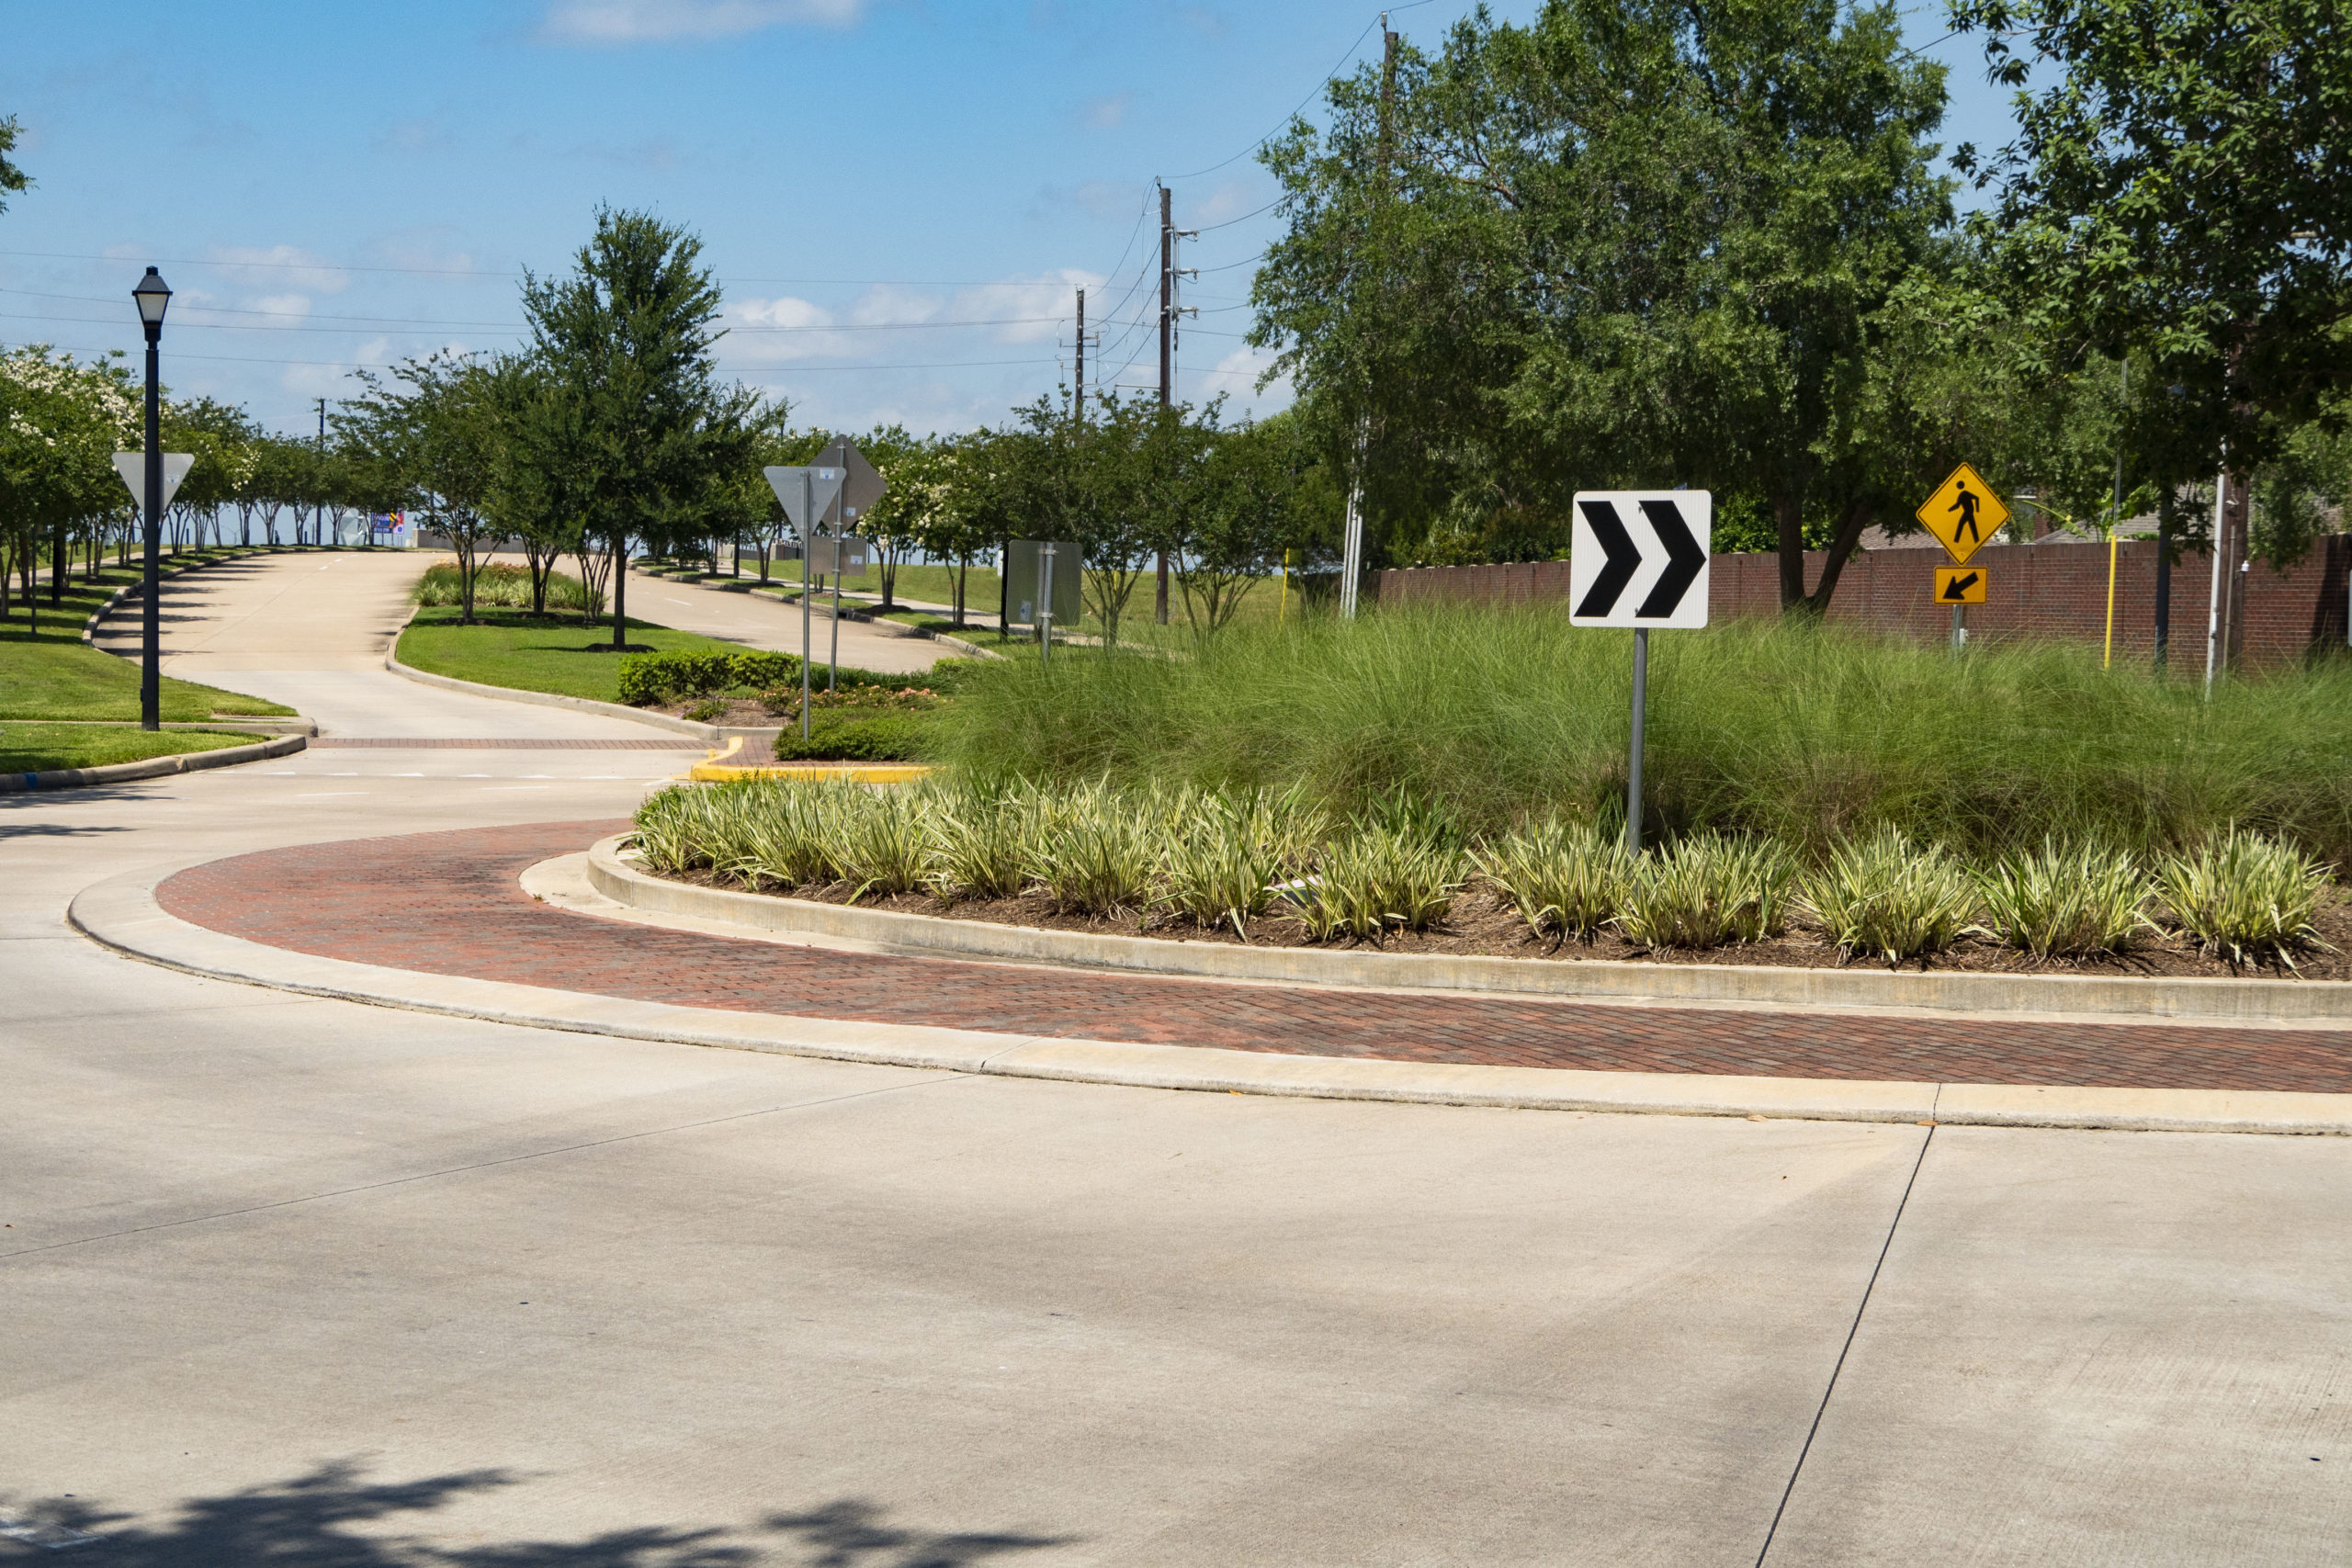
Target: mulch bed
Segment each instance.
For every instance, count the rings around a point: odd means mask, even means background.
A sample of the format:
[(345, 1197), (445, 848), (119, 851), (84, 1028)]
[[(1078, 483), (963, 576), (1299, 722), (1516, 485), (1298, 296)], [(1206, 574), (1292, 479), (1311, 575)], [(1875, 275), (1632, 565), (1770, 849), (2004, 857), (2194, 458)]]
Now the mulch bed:
[[(1842, 959), (1816, 922), (1792, 911), (1786, 935), (1754, 943), (1703, 950), (1645, 949), (1611, 932), (1589, 943), (1534, 937), (1506, 898), (1474, 888), (1456, 897), (1446, 923), (1427, 931), (1396, 931), (1379, 942), (1311, 941), (1297, 919), (1264, 917), (1249, 926), (1249, 945), (1449, 955), (1497, 956), (1554, 962), (1607, 961), (1825, 969), (1881, 966), (1884, 960)], [(1966, 937), (1944, 953), (1904, 964), (1904, 969), (2108, 976), (2352, 980), (2352, 905), (2324, 908), (2316, 923), (2333, 951), (2312, 950), (2298, 953), (2294, 969), (2274, 964), (2233, 967), (2179, 938), (2150, 934), (2128, 954), (2041, 961), (1996, 942)], [(1206, 931), (1189, 919), (1159, 912), (1115, 920), (1057, 913), (1042, 893), (1008, 899), (946, 902), (926, 894), (868, 896), (854, 900), (860, 908), (1056, 931), (1148, 936), (1163, 940), (1237, 944), (1242, 940), (1229, 930)], [(731, 877), (697, 870), (671, 877), (691, 885), (850, 904), (850, 886), (793, 890), (766, 886), (750, 890)]]

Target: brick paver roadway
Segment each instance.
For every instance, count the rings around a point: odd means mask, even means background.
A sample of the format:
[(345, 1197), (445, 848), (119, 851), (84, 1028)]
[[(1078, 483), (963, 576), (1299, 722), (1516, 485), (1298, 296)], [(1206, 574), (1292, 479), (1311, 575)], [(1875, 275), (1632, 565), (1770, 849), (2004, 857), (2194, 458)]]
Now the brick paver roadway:
[(423, 971), (661, 1002), (746, 1011), (1334, 1056), (1579, 1068), (1919, 1081), (2352, 1092), (2352, 1036), (2326, 1032), (1902, 1018), (1589, 1005), (1567, 1001), (1225, 984), (866, 954), (667, 931), (567, 913), (532, 900), (517, 885), (524, 868), (626, 829), (626, 822), (594, 820), (315, 844), (243, 855), (185, 871), (163, 884), (159, 900), (171, 914), (209, 929), (291, 951)]

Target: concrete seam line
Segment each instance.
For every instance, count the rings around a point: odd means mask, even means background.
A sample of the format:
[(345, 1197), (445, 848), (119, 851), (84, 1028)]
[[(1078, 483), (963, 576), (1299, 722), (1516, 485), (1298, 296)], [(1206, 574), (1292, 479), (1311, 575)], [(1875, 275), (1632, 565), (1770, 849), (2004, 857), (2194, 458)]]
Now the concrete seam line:
[(1761, 1568), (1768, 1555), (1822, 1422), (1864, 1315), (1935, 1134), (1936, 1127), (1931, 1124), (1928, 1129), (1856, 1311), (1781, 1497), (1759, 1549), (1756, 1568)]
[[(67, 924), (100, 944), (132, 958), (202, 976), (340, 1000), (565, 1032), (957, 1072), (1208, 1092), (1233, 1091), (1285, 1097), (1604, 1112), (1769, 1117), (1815, 1121), (1916, 1122), (1943, 1104), (1937, 1084), (1747, 1077), (1403, 1062), (1033, 1036), (701, 1009), (378, 966), (269, 947), (198, 927), (163, 911), (154, 896), (162, 880), (204, 859), (107, 879), (83, 890), (66, 910)], [(2088, 1089), (2030, 1091), (2042, 1099), (2035, 1108), (1939, 1111), (1942, 1123), (2113, 1130), (2352, 1134), (2352, 1095)], [(2121, 1102), (2161, 1096), (2154, 1111)]]
[(594, 890), (625, 906), (811, 937), (861, 942), (910, 956), (1016, 962), (1096, 973), (1137, 973), (1286, 987), (1544, 997), (1606, 1005), (1732, 1006), (1807, 1013), (2066, 1017), (2120, 1025), (2162, 1025), (2190, 1021), (2233, 1028), (2352, 1029), (2352, 982), (2140, 979), (1982, 975), (1916, 976), (1876, 971), (1783, 970), (1759, 965), (1648, 965), (1611, 961), (1579, 962), (1259, 948), (1005, 925), (707, 887), (653, 876), (618, 859), (619, 834), (589, 848), (587, 875)]

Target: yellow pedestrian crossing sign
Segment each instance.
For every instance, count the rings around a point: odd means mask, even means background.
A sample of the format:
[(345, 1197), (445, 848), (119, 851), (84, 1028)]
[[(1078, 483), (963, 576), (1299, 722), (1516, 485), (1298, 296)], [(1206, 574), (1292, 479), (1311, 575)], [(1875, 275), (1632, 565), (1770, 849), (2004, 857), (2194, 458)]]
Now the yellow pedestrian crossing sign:
[(1971, 465), (1963, 461), (1917, 510), (1916, 515), (1956, 563), (1963, 565), (2008, 519), (2011, 513)]

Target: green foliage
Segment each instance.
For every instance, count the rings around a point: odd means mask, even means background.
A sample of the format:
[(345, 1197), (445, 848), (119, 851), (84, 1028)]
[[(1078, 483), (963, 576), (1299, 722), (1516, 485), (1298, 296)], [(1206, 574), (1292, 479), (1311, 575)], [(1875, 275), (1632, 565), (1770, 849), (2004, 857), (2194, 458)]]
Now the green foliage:
[[(1669, 835), (1706, 829), (1779, 836), (1815, 854), (1886, 822), (1981, 863), (2056, 834), (2154, 853), (2195, 843), (2234, 819), (2334, 862), (2352, 855), (2352, 669), (2335, 662), (2224, 683), (2204, 701), (2194, 685), (2098, 668), (2098, 649), (2030, 644), (1981, 648), (1957, 662), (1940, 649), (1823, 626), (1741, 620), (1653, 639), (1645, 817)], [(1346, 813), (1395, 788), (1446, 804), (1483, 833), (1557, 810), (1591, 817), (1623, 796), (1629, 636), (1571, 628), (1555, 610), (1498, 611), (1433, 606), (1274, 628), (1240, 624), (1183, 660), (1057, 653), (1050, 670), (1010, 660), (980, 672), (940, 716), (939, 755), (986, 773), (1303, 789), (1315, 803)]]
[(2324, 945), (2315, 924), (2318, 906), (2330, 880), (2327, 869), (2290, 845), (2233, 827), (2201, 846), (2166, 858), (2158, 871), (2158, 890), (2174, 923), (2208, 949), (2235, 965), (2269, 958), (2291, 967), (2295, 950)]
[(1975, 878), (1992, 935), (2039, 958), (2122, 953), (2149, 924), (2143, 909), (2154, 890), (2147, 873), (2133, 854), (2088, 843), (2069, 846), (2047, 840), (2039, 851), (2004, 856), (1991, 872)]
[(1666, 850), (1646, 854), (1634, 864), (1616, 924), (1629, 940), (1645, 946), (1665, 949), (1703, 949), (1753, 942), (1781, 932), (1796, 863), (1790, 846), (1770, 838), (1701, 833), (1682, 839)]
[(1476, 869), (1509, 898), (1534, 933), (1556, 933), (1562, 939), (1589, 941), (1625, 909), (1635, 869), (1635, 858), (1625, 847), (1622, 832), (1592, 820), (1569, 822), (1555, 814), (1510, 830), (1491, 845), (1473, 852)]
[(867, 717), (820, 712), (812, 716), (809, 739), (803, 741), (796, 724), (786, 726), (775, 743), (775, 756), (780, 761), (809, 759), (869, 761), (906, 761), (925, 760), (935, 750), (933, 725), (922, 716), (907, 714), (884, 714)]
[[(557, 620), (527, 612), (477, 606), (474, 626), (460, 626), (458, 610), (424, 607), (402, 633), (395, 651), (401, 661), (428, 671), (492, 685), (578, 696), (608, 703), (620, 701), (618, 663), (600, 634), (572, 619)], [(627, 624), (631, 645), (655, 650), (732, 654), (742, 650), (717, 639), (632, 620)]]
[(1298, 791), (1257, 790), (1233, 795), (1189, 790), (1175, 791), (1165, 840), (1166, 904), (1208, 930), (1226, 924), (1246, 938), (1248, 922), (1268, 909), (1279, 880), (1303, 870), (1324, 828), (1320, 814), (1305, 805)]
[(1016, 897), (1024, 886), (1029, 855), (1030, 825), (1036, 808), (1032, 790), (1002, 786), (956, 787), (931, 784), (922, 791), (938, 845), (931, 883), (943, 898), (998, 899)]
[(1843, 953), (1871, 953), (1893, 964), (1945, 949), (1962, 932), (1975, 906), (1976, 890), (1965, 867), (1940, 845), (1919, 846), (1891, 824), (1837, 844), (1823, 867), (1802, 879), (1802, 897)]
[(755, 690), (798, 683), (801, 661), (797, 656), (766, 651), (696, 650), (622, 655), (617, 661), (618, 701), (628, 705), (643, 706), (735, 689)]
[(852, 903), (870, 891), (891, 897), (929, 886), (939, 851), (926, 802), (915, 794), (887, 789), (866, 791), (854, 808), (842, 813), (840, 861), (842, 880), (854, 884), (849, 897)]
[(1044, 887), (1057, 912), (1114, 916), (1140, 911), (1148, 907), (1159, 849), (1153, 816), (1134, 797), (1098, 780), (1080, 784), (1057, 795), (1040, 797), (1042, 808), (1031, 848), (1030, 874)]
[[(549, 607), (577, 612), (584, 610), (585, 601), (581, 582), (576, 577), (556, 572), (546, 574), (538, 604), (535, 605), (532, 575), (527, 569), (502, 562), (490, 562), (478, 569), (473, 581), (473, 600), (477, 606), (519, 609)], [(451, 563), (438, 562), (428, 568), (412, 592), (412, 601), (421, 606), (447, 607), (459, 604), (463, 589), (458, 569)]]
[(1289, 886), (1287, 899), (1313, 939), (1325, 941), (1339, 937), (1375, 941), (1393, 930), (1422, 930), (1442, 921), (1462, 884), (1463, 856), (1453, 845), (1393, 828), (1364, 828), (1323, 850), (1313, 874)]

